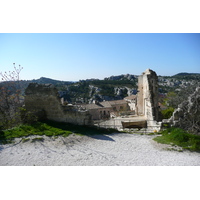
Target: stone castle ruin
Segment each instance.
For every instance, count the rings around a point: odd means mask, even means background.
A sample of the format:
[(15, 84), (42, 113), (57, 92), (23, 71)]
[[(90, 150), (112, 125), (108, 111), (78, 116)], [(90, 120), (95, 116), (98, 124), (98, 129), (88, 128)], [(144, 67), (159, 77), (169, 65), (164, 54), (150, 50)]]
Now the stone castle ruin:
[(138, 91), (137, 96), (136, 111), (138, 116), (143, 116), (146, 121), (147, 121), (147, 127), (148, 125), (149, 129), (153, 129), (157, 131), (160, 129), (161, 123), (158, 123), (159, 119), (159, 113), (158, 94), (158, 78), (156, 72), (152, 71), (154, 70), (147, 69), (138, 79)]
[[(127, 104), (128, 102), (129, 109), (131, 112), (125, 116), (120, 116), (104, 121), (100, 121), (97, 125), (99, 126), (106, 127), (119, 128), (117, 129), (126, 128), (132, 129), (137, 128), (141, 129), (143, 128), (145, 132), (148, 131), (150, 132), (155, 131), (159, 131), (161, 127), (161, 122), (157, 122), (159, 121), (159, 117), (158, 94), (158, 79), (157, 74), (152, 70), (148, 69), (138, 77), (138, 92), (136, 96), (131, 98), (125, 96), (124, 100)], [(134, 115), (133, 113), (134, 110)]]
[[(151, 131), (159, 131), (162, 122), (158, 122), (159, 118), (158, 95), (158, 80), (157, 76), (155, 72), (149, 69), (147, 69), (138, 79), (138, 92), (136, 96), (131, 96), (127, 97), (122, 100), (95, 102), (91, 104), (82, 105), (78, 105), (64, 104), (59, 97), (57, 89), (53, 85), (49, 84), (44, 84), (30, 83), (25, 92), (25, 106), (28, 111), (38, 112), (39, 111), (44, 111), (47, 119), (53, 121), (70, 123), (80, 125), (96, 125), (107, 128), (116, 128), (120, 129), (125, 128), (145, 128)], [(123, 113), (130, 113), (125, 116), (120, 116), (119, 113)]]
[(61, 103), (61, 99), (59, 98), (57, 89), (52, 85), (50, 84), (44, 84), (30, 83), (25, 92), (25, 108), (29, 111), (36, 113), (42, 111), (44, 111), (47, 119), (53, 121), (70, 123), (80, 125), (92, 125), (93, 123), (91, 117), (91, 116), (88, 111), (78, 111), (75, 106), (67, 105), (62, 105)]
[(137, 114), (140, 116), (146, 116), (144, 117), (148, 120), (158, 120), (158, 80), (157, 76), (155, 72), (149, 69), (147, 69), (138, 79), (138, 84), (137, 103), (136, 107), (137, 109)]

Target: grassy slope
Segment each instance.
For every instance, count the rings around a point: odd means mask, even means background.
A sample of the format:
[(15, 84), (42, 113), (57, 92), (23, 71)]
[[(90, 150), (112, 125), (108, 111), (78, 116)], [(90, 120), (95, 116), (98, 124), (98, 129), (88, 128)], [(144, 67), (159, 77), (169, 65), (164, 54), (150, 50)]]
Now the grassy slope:
[(171, 144), (176, 145), (188, 150), (195, 151), (200, 151), (200, 136), (190, 134), (181, 129), (177, 128), (170, 128), (168, 129), (163, 131), (161, 136), (159, 136), (153, 139), (156, 141), (163, 144)]
[(92, 127), (84, 126), (79, 126), (70, 124), (62, 123), (48, 121), (44, 123), (40, 122), (30, 125), (21, 125), (12, 129), (6, 130), (0, 132), (0, 140), (2, 143), (6, 143), (13, 140), (15, 138), (26, 137), (30, 135), (36, 135), (43, 136), (41, 135), (52, 136), (60, 136), (58, 135), (65, 137), (73, 133), (77, 134), (86, 135), (105, 134), (113, 133), (118, 131), (114, 130), (109, 130), (101, 128)]

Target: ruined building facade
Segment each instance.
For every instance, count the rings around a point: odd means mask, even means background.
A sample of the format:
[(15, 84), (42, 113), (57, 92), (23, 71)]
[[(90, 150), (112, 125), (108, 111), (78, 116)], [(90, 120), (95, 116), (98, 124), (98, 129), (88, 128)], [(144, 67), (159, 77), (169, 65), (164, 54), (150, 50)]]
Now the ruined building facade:
[(80, 125), (93, 125), (93, 120), (92, 122), (91, 116), (88, 111), (78, 111), (76, 107), (72, 105), (63, 105), (61, 104), (61, 100), (58, 96), (58, 92), (54, 85), (48, 84), (44, 84), (30, 83), (25, 92), (25, 108), (29, 111), (37, 112), (42, 111), (44, 111), (47, 119), (53, 121), (70, 123)]
[[(129, 127), (133, 126), (133, 127), (142, 126), (139, 124), (144, 124), (145, 129), (146, 127), (158, 130), (161, 124), (157, 122), (159, 121), (158, 95), (158, 78), (155, 72), (149, 69), (147, 69), (138, 79), (138, 92), (136, 96), (129, 96), (123, 100), (113, 101), (107, 101), (84, 105), (77, 105), (63, 104), (58, 94), (58, 90), (53, 85), (49, 84), (44, 84), (30, 83), (25, 92), (25, 106), (28, 111), (38, 112), (39, 111), (44, 111), (48, 120), (70, 123), (80, 125), (94, 125), (96, 120), (103, 120), (102, 125), (109, 124), (116, 124), (114, 120), (118, 120), (119, 127), (126, 127), (126, 120)], [(122, 117), (118, 113), (132, 113)], [(130, 121), (132, 125), (130, 126)]]

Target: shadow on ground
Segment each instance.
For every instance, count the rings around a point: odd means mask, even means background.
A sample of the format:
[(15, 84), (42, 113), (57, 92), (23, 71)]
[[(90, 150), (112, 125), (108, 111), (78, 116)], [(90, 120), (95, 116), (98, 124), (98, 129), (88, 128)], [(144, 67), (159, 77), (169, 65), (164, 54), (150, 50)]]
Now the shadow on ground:
[(114, 140), (110, 137), (106, 135), (86, 135), (89, 137), (94, 138), (92, 139), (105, 140), (115, 142), (115, 140)]
[(51, 126), (62, 129), (63, 130), (71, 131), (73, 133), (81, 135), (85, 135), (92, 138), (97, 139), (106, 140), (115, 141), (107, 135), (111, 134), (119, 134), (120, 132), (115, 129), (109, 129), (101, 128), (94, 126), (84, 126), (71, 124), (67, 123), (64, 123), (49, 121), (44, 122)]
[[(0, 153), (4, 148), (0, 146)], [(0, 145), (1, 145), (1, 144), (0, 143)]]

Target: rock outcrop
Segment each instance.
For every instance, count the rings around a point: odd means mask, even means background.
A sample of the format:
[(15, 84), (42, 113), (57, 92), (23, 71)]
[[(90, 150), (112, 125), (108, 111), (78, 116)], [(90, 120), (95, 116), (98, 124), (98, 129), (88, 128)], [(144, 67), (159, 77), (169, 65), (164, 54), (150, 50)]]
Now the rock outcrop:
[(184, 129), (196, 134), (199, 134), (200, 136), (200, 87), (197, 87), (194, 93), (188, 97), (188, 99), (178, 106), (178, 107), (174, 112), (172, 116), (169, 120), (173, 125)]

